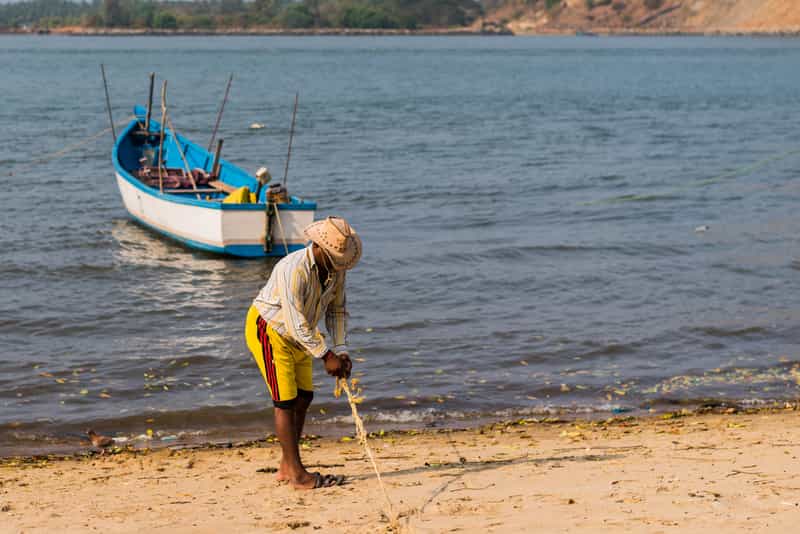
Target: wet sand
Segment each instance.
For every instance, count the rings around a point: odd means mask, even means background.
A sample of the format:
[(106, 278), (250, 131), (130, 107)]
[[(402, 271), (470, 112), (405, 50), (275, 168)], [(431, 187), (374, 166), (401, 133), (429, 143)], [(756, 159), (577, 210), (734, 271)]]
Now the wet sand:
[[(384, 435), (371, 440), (390, 496), (400, 513), (401, 530), (411, 532), (699, 532), (712, 529), (722, 532), (793, 532), (800, 520), (800, 482), (796, 477), (800, 447), (800, 416), (795, 409), (767, 412), (618, 419), (606, 422), (546, 422), (520, 421), (458, 431), (426, 431)], [(154, 532), (258, 532), (383, 532), (390, 526), (382, 514), (383, 501), (373, 472), (358, 442), (317, 439), (304, 443), (304, 459), (311, 470), (348, 475), (349, 482), (341, 487), (299, 492), (276, 482), (271, 472), (279, 457), (279, 444), (265, 441), (237, 447), (154, 451), (46, 461), (5, 459), (0, 465), (0, 532), (138, 532), (144, 529)]]

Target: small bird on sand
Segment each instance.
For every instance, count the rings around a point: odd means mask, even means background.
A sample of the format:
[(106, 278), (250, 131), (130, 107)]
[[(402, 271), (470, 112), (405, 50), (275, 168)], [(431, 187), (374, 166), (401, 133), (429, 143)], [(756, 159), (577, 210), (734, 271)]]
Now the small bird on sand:
[(104, 453), (106, 448), (112, 446), (114, 443), (114, 439), (108, 436), (101, 435), (96, 433), (93, 429), (88, 429), (86, 433), (89, 439), (94, 447), (102, 449)]

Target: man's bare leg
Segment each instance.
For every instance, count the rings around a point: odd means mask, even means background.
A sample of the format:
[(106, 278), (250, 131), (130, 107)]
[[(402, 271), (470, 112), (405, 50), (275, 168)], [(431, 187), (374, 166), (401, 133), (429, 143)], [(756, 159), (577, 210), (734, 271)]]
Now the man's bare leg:
[[(299, 444), (302, 437), (306, 414), (312, 400), (311, 398), (303, 397), (298, 397), (295, 404), (294, 409), (295, 426), (297, 433), (297, 440)], [(287, 467), (283, 459), (282, 458), (276, 476), (276, 480), (280, 482), (289, 481), (290, 479)]]
[(300, 459), (299, 450), (298, 429), (296, 425), (296, 409), (286, 409), (275, 407), (275, 421), (276, 433), (281, 445), (282, 457), (277, 479), (289, 480), (296, 488), (313, 489), (316, 480), (304, 467)]
[(295, 424), (297, 431), (298, 444), (302, 437), (304, 424), (307, 411), (311, 403), (312, 399), (305, 397), (298, 397), (295, 406)]

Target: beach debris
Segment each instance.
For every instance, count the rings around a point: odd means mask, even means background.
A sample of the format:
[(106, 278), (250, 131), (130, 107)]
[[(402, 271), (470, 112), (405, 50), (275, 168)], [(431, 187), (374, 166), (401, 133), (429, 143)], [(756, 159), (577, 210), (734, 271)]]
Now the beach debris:
[(249, 129), (252, 130), (258, 130), (263, 129), (265, 128), (265, 124), (257, 122), (254, 122), (249, 125)]
[(275, 473), (279, 470), (278, 469), (274, 467), (263, 467), (265, 468), (260, 468), (256, 470), (256, 472), (261, 473)]
[(720, 498), (721, 494), (713, 491), (707, 490), (699, 490), (701, 491), (689, 492), (688, 496), (695, 498), (713, 497), (715, 500)]
[(294, 530), (296, 529), (305, 527), (310, 526), (311, 523), (308, 521), (294, 521), (287, 523), (287, 525), (290, 529)]
[(93, 429), (88, 429), (86, 433), (90, 441), (95, 448), (99, 448), (105, 451), (105, 449), (114, 445), (114, 439), (108, 436), (101, 435), (96, 433)]

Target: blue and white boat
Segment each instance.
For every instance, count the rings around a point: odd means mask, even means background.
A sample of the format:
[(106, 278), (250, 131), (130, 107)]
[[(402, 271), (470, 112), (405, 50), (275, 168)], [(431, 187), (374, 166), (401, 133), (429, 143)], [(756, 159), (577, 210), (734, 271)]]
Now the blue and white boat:
[(158, 122), (148, 119), (146, 109), (137, 105), (134, 110), (135, 116), (116, 140), (112, 153), (117, 183), (124, 205), (132, 217), (142, 225), (192, 248), (240, 257), (282, 256), (303, 247), (307, 242), (302, 230), (314, 220), (316, 203), (287, 195), (281, 187), (267, 188), (264, 183), (241, 169), (219, 157), (219, 150), (214, 154), (166, 128), (162, 129)]

